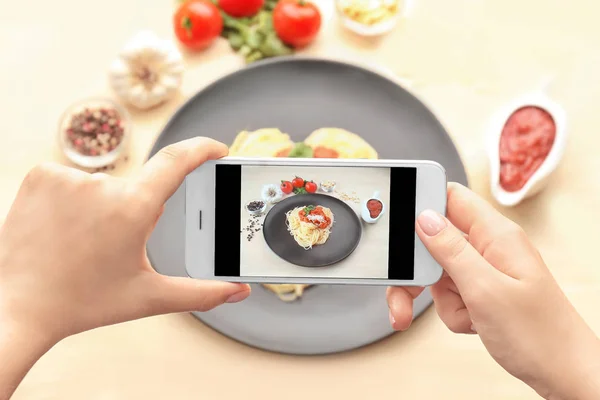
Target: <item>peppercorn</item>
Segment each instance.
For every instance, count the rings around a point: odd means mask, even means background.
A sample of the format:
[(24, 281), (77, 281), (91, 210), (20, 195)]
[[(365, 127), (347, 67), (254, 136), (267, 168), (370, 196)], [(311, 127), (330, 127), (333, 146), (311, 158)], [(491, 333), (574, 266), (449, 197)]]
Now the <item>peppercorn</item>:
[(105, 155), (113, 150), (122, 142), (124, 134), (124, 122), (116, 110), (103, 108), (85, 108), (84, 110), (71, 116), (70, 122), (66, 131), (66, 138), (69, 144), (78, 152), (84, 155), (93, 156)]

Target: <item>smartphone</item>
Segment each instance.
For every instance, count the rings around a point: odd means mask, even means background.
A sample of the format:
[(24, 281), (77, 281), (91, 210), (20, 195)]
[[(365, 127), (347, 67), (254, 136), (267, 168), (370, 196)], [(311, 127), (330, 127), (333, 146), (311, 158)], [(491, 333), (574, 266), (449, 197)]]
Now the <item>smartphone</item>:
[(185, 256), (187, 273), (193, 278), (252, 283), (344, 284), (426, 286), (437, 282), (442, 274), (442, 270), (415, 233), (416, 216), (425, 209), (431, 209), (445, 215), (447, 196), (447, 176), (441, 164), (430, 161), (312, 159), (276, 158), (226, 158), (207, 162), (187, 176), (185, 183), (185, 209), (186, 231)]

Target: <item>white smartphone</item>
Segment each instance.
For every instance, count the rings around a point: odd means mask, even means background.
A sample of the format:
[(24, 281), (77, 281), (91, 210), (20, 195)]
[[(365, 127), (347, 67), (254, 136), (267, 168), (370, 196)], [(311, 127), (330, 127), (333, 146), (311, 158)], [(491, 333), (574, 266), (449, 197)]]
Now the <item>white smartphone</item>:
[(447, 180), (444, 168), (437, 163), (429, 161), (311, 159), (277, 158), (226, 158), (206, 163), (188, 175), (185, 182), (186, 200), (185, 210), (186, 228), (185, 259), (188, 276), (199, 279), (214, 279), (233, 282), (258, 283), (344, 284), (426, 286), (437, 282), (442, 274), (442, 270), (415, 233), (416, 216), (427, 208), (446, 215)]

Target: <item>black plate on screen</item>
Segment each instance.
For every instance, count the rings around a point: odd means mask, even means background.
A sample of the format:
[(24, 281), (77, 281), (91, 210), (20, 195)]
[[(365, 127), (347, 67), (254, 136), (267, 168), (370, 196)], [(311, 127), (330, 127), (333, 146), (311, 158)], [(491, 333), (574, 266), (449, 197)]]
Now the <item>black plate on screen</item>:
[[(362, 225), (354, 210), (341, 200), (331, 196), (320, 194), (300, 194), (285, 199), (278, 203), (269, 211), (264, 220), (263, 233), (266, 242), (273, 252), (287, 262), (304, 267), (322, 267), (334, 264), (348, 257), (358, 246), (362, 235)], [(313, 246), (311, 250), (306, 250), (297, 243), (289, 232), (286, 223), (286, 213), (295, 208), (309, 205), (320, 206), (330, 208), (334, 216), (334, 223), (330, 230), (330, 236), (324, 244)]]
[[(446, 131), (426, 106), (395, 82), (377, 73), (347, 63), (316, 59), (281, 57), (257, 63), (228, 75), (205, 88), (187, 101), (167, 124), (152, 150), (151, 156), (164, 146), (198, 135), (207, 135), (230, 145), (240, 130), (276, 127), (289, 134), (294, 141), (302, 141), (315, 129), (325, 127), (344, 128), (361, 135), (378, 151), (380, 158), (397, 159), (420, 159), (437, 161), (445, 167), (449, 180), (467, 184), (466, 174), (458, 153)], [(271, 351), (295, 354), (326, 354), (354, 349), (391, 335), (384, 287), (345, 285), (322, 285), (312, 288), (297, 302), (285, 303), (258, 285), (253, 285), (253, 292), (249, 299), (237, 304), (227, 304), (205, 313), (193, 313), (196, 317), (223, 334), (246, 344)], [(183, 185), (166, 204), (165, 210), (148, 242), (148, 253), (154, 267), (160, 273), (173, 276), (187, 276), (185, 268), (185, 190)], [(418, 316), (432, 304), (430, 292), (426, 290), (415, 300), (414, 315)]]

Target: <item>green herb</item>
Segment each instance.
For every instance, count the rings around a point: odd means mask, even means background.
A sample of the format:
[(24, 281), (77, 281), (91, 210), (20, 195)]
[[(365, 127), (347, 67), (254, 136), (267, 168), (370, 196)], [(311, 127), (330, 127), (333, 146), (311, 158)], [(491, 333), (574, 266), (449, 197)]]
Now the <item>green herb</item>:
[(302, 142), (298, 142), (300, 143), (296, 143), (288, 155), (288, 157), (297, 158), (313, 158), (313, 151), (311, 147)]
[[(279, 0), (266, 0), (262, 10), (252, 17), (239, 18), (235, 18), (221, 11), (224, 27), (221, 36), (227, 39), (232, 49), (244, 57), (247, 63), (251, 63), (266, 58), (293, 54), (293, 50), (282, 42), (275, 31), (273, 25), (272, 11)], [(213, 1), (218, 7), (218, 2), (214, 0)]]
[(307, 205), (309, 206), (306, 206), (303, 210), (305, 214), (305, 215), (309, 215), (311, 211), (313, 211), (315, 208), (315, 206), (311, 205)]
[(305, 188), (303, 187), (299, 188), (294, 188), (293, 190), (294, 194), (306, 194), (307, 192)]

